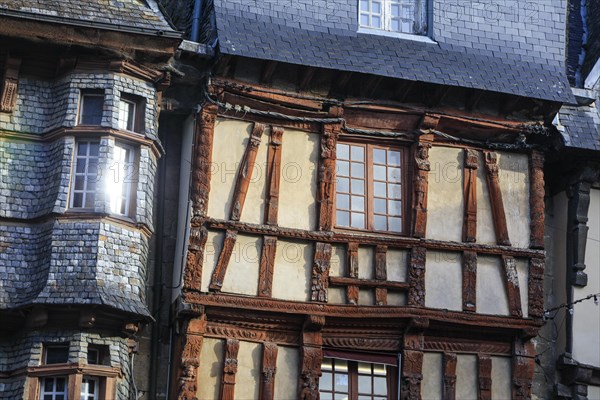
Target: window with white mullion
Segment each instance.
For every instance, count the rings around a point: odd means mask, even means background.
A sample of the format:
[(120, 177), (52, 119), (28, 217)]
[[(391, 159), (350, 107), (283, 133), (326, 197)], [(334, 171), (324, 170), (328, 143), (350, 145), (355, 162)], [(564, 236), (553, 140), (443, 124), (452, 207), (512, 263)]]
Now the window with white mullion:
[(124, 215), (128, 215), (130, 210), (131, 197), (132, 193), (132, 183), (131, 179), (133, 174), (134, 164), (134, 152), (132, 147), (121, 144), (116, 144), (114, 148), (112, 164), (109, 168), (112, 172), (107, 181), (107, 190), (110, 200), (110, 209), (112, 213)]
[(384, 20), (384, 10), (385, 6), (384, 1), (386, 0), (359, 0), (359, 14), (360, 26), (378, 29), (384, 28), (383, 24)]
[(425, 6), (424, 0), (359, 0), (359, 25), (365, 28), (378, 29), (392, 32), (413, 34), (414, 33), (422, 34), (425, 22), (417, 23), (417, 19), (422, 17), (425, 11), (418, 9)]
[(98, 395), (99, 387), (99, 379), (95, 377), (84, 376), (82, 380), (80, 396), (80, 400), (96, 400), (100, 397)]
[(136, 108), (137, 106), (135, 102), (129, 100), (121, 99), (119, 103), (119, 112), (118, 125), (119, 129), (130, 131), (136, 131), (137, 127), (135, 126), (136, 114)]
[(75, 160), (75, 166), (72, 185), (71, 208), (94, 208), (96, 189), (98, 178), (99, 143), (92, 141), (79, 141), (77, 145)]
[(40, 400), (67, 400), (67, 377), (47, 377), (42, 379), (42, 386), (40, 392)]
[(366, 148), (360, 145), (340, 144), (337, 147), (337, 161), (336, 165), (337, 173), (336, 196), (336, 222), (338, 226), (342, 226), (363, 229), (366, 227), (367, 216), (366, 213), (366, 162), (365, 158)]

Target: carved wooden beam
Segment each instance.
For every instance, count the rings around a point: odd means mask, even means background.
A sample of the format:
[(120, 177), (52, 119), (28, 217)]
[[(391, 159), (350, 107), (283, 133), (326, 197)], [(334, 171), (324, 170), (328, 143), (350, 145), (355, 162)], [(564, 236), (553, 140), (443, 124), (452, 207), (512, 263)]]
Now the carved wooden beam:
[(199, 116), (196, 121), (195, 144), (194, 148), (195, 150), (193, 166), (193, 179), (192, 183), (193, 187), (192, 193), (193, 205), (193, 217), (196, 219), (205, 217), (207, 212), (210, 187), (213, 140), (217, 109), (217, 105), (205, 104), (202, 109)]
[(311, 300), (319, 302), (327, 303), (328, 299), (328, 282), (331, 256), (332, 254), (332, 248), (331, 244), (319, 242), (315, 243), (313, 266), (311, 278)]
[(298, 388), (299, 388), (298, 399), (303, 400), (319, 400), (319, 378), (322, 374), (321, 369), (321, 363), (323, 358), (322, 343), (322, 329), (325, 322), (325, 318), (321, 316), (309, 315), (306, 319), (304, 325), (302, 339), (303, 344), (301, 348), (300, 373)]
[(502, 262), (504, 271), (505, 285), (507, 291), (510, 314), (511, 316), (522, 317), (522, 311), (519, 287), (519, 283), (515, 258), (508, 256), (502, 256)]
[(423, 359), (424, 339), (423, 330), (428, 327), (429, 321), (425, 318), (413, 318), (409, 324), (403, 336), (403, 363), (401, 377), (401, 399), (406, 400), (421, 400), (421, 382), (423, 378), (422, 371)]
[(255, 123), (252, 130), (236, 179), (232, 205), (230, 216), (230, 220), (239, 221), (240, 219), (251, 178), (258, 150), (265, 127), (263, 124)]
[[(379, 245), (375, 247), (375, 257), (374, 261), (375, 267), (375, 280), (384, 282), (387, 281), (387, 246)], [(375, 287), (375, 303), (378, 305), (387, 305), (387, 288), (383, 287)]]
[(337, 139), (341, 130), (341, 126), (332, 124), (323, 124), (323, 134), (321, 140), (321, 159), (319, 169), (319, 190), (317, 198), (319, 205), (319, 230), (324, 231), (331, 231), (333, 224), (334, 203), (333, 205), (334, 191), (336, 149)]
[(270, 298), (272, 294), (273, 277), (277, 242), (277, 237), (271, 236), (263, 236), (263, 243), (259, 268), (259, 275), (258, 296), (261, 297)]
[(267, 158), (267, 174), (268, 184), (266, 200), (265, 223), (269, 225), (277, 225), (279, 196), (281, 168), (282, 140), (284, 129), (281, 127), (273, 126), (271, 130), (271, 135)]
[(544, 200), (545, 194), (543, 166), (544, 168), (544, 156), (542, 152), (538, 151), (533, 151), (530, 160), (530, 244), (530, 248), (540, 249), (544, 249), (544, 235), (545, 213)]
[(463, 182), (464, 186), (463, 191), (464, 204), (463, 235), (463, 242), (476, 242), (477, 214), (477, 192), (476, 187), (477, 179), (478, 157), (478, 151), (470, 149), (465, 149), (464, 154), (465, 158), (464, 167), (464, 177)]
[(263, 63), (263, 67), (260, 79), (261, 84), (262, 83), (270, 83), (272, 80), (273, 75), (279, 63), (275, 61), (268, 60)]
[(18, 84), (18, 79), (21, 62), (20, 58), (8, 56), (5, 61), (3, 78), (2, 81), (2, 90), (0, 93), (0, 112), (4, 112), (9, 113), (13, 112), (16, 103)]
[[(349, 243), (348, 242), (347, 251), (348, 278), (352, 278), (357, 279), (359, 270), (358, 259), (358, 243), (353, 242)], [(357, 305), (359, 297), (359, 287), (357, 286), (350, 285), (346, 287), (346, 291), (347, 303)]]
[(262, 363), (262, 373), (259, 392), (259, 398), (265, 400), (274, 400), (274, 390), (276, 369), (278, 348), (276, 344), (268, 342), (263, 344)]
[(238, 359), (237, 359), (239, 348), (239, 340), (235, 339), (227, 339), (224, 355), (224, 361), (222, 383), (220, 396), (220, 400), (234, 400), (234, 396), (235, 382), (238, 365)]
[(535, 352), (533, 343), (529, 340), (525, 340), (517, 339), (513, 345), (514, 353), (512, 361), (512, 399), (521, 400), (531, 399), (531, 391), (535, 368)]
[(421, 307), (425, 306), (425, 275), (426, 253), (426, 249), (422, 247), (413, 247), (410, 253), (410, 259), (408, 267), (408, 282), (410, 286), (408, 294), (408, 306), (419, 306)]
[(206, 330), (207, 323), (205, 314), (200, 317), (187, 322), (184, 330), (184, 334), (182, 338), (183, 346), (181, 354), (181, 358), (176, 359), (175, 363), (180, 363), (178, 375), (178, 386), (177, 399), (182, 400), (196, 398), (198, 389), (197, 384), (197, 372), (200, 361), (200, 355), (203, 342), (203, 336)]
[(457, 358), (456, 354), (452, 353), (443, 353), (443, 396), (444, 400), (455, 400), (456, 392), (456, 376)]
[(307, 89), (314, 76), (317, 71), (317, 68), (313, 67), (304, 67), (303, 69), (302, 67), (302, 71), (300, 74), (300, 79), (298, 85), (299, 90), (303, 90), (302, 91)]
[(486, 175), (493, 217), (496, 239), (498, 244), (509, 246), (511, 245), (509, 238), (505, 213), (499, 182), (499, 170), (497, 160), (497, 153), (490, 151), (484, 151), (484, 156), (487, 175)]
[(478, 354), (478, 400), (492, 400), (492, 359), (488, 356)]
[(222, 249), (218, 259), (217, 264), (211, 278), (209, 289), (215, 291), (219, 291), (221, 290), (226, 272), (232, 253), (237, 237), (237, 232), (233, 230), (227, 230), (225, 236)]
[(415, 154), (415, 177), (414, 186), (413, 209), (413, 236), (417, 238), (425, 238), (427, 219), (427, 204), (428, 182), (428, 177), (430, 169), (430, 163), (428, 157), (431, 144), (429, 143), (419, 142), (417, 146)]
[(467, 251), (463, 253), (463, 284), (462, 289), (463, 307), (463, 311), (476, 312), (476, 290), (477, 268), (477, 253), (475, 252)]
[[(332, 286), (352, 286), (368, 288), (372, 289), (372, 288), (384, 290), (387, 292), (388, 289), (397, 290), (408, 290), (411, 284), (404, 282), (385, 281), (374, 279), (364, 279), (344, 277), (329, 277), (329, 284)], [(378, 304), (381, 305), (387, 305), (385, 304)]]
[(190, 233), (183, 285), (184, 289), (199, 291), (201, 285), (203, 265), (204, 253), (208, 235), (207, 229), (203, 226), (201, 227), (192, 227)]
[(545, 264), (544, 259), (532, 258), (529, 263), (528, 286), (528, 316), (531, 318), (541, 318), (544, 313), (544, 295), (543, 284)]

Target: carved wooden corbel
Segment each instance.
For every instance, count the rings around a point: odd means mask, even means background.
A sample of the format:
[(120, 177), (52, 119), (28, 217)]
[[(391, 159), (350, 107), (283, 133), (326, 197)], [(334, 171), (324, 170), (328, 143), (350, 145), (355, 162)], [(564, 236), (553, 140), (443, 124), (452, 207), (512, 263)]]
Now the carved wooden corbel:
[(408, 281), (410, 285), (408, 293), (408, 306), (425, 306), (425, 273), (426, 253), (426, 249), (422, 247), (413, 247), (410, 253), (410, 259), (408, 269)]
[(237, 236), (237, 231), (231, 230), (227, 230), (225, 236), (222, 249), (218, 259), (217, 264), (213, 272), (209, 288), (214, 291), (220, 291), (222, 287), (227, 268), (236, 242)]
[[(348, 243), (347, 252), (348, 277), (352, 278), (358, 278), (359, 267), (358, 264), (358, 243), (354, 242)], [(346, 293), (347, 303), (357, 305), (359, 297), (359, 286), (348, 285), (346, 289)]]
[(227, 339), (224, 355), (224, 362), (222, 384), (220, 396), (220, 400), (234, 400), (234, 393), (236, 376), (238, 365), (238, 359), (237, 359), (239, 348), (239, 340), (235, 339)]
[(273, 277), (275, 260), (277, 243), (277, 236), (264, 236), (259, 269), (259, 277), (258, 296), (261, 297), (270, 298), (272, 294)]
[(342, 127), (338, 124), (323, 124), (323, 132), (321, 140), (321, 159), (319, 169), (319, 190), (317, 198), (319, 205), (319, 230), (324, 231), (330, 231), (333, 226), (334, 203), (333, 205), (334, 192), (336, 150), (337, 140)]
[(230, 219), (239, 222), (244, 205), (245, 200), (252, 175), (258, 150), (265, 127), (263, 124), (255, 123), (253, 127), (244, 155), (240, 164), (239, 170), (237, 175), (230, 214)]
[(194, 290), (199, 291), (201, 284), (203, 264), (205, 246), (207, 241), (208, 233), (207, 229), (204, 227), (192, 227), (190, 231), (190, 235), (185, 269), (183, 287), (188, 290)]
[(532, 258), (529, 263), (528, 286), (528, 316), (531, 318), (541, 318), (544, 313), (544, 293), (543, 284), (545, 264), (544, 259)]
[(422, 371), (423, 360), (424, 338), (423, 330), (429, 326), (429, 320), (425, 318), (412, 318), (405, 331), (403, 338), (403, 364), (401, 376), (401, 398), (405, 400), (421, 400), (421, 382), (423, 378)]
[(311, 300), (314, 301), (327, 303), (328, 299), (328, 287), (330, 263), (332, 252), (332, 245), (328, 243), (315, 242), (315, 247), (311, 281)]
[[(387, 281), (387, 246), (382, 245), (378, 245), (375, 249), (375, 280)], [(375, 303), (378, 305), (387, 305), (387, 289), (383, 287), (375, 287)]]
[(452, 353), (443, 353), (443, 396), (444, 400), (454, 400), (456, 395), (456, 383), (457, 375), (456, 377), (457, 358), (456, 354)]
[(476, 188), (478, 161), (478, 151), (470, 149), (465, 149), (464, 154), (464, 177), (463, 181), (464, 185), (463, 190), (464, 206), (463, 231), (463, 242), (476, 242), (477, 214), (477, 192)]
[(497, 156), (496, 152), (488, 151), (484, 151), (484, 157), (487, 175), (486, 174), (494, 224), (497, 244), (501, 245), (510, 246), (511, 244), (509, 238), (505, 213), (501, 191), (499, 183), (499, 170)]
[(200, 317), (193, 319), (187, 322), (182, 339), (183, 343), (178, 380), (177, 399), (184, 400), (193, 399), (197, 398), (197, 373), (200, 362), (200, 355), (203, 342), (203, 336), (206, 330), (207, 323), (205, 314)]
[(303, 400), (319, 400), (319, 378), (322, 374), (321, 369), (321, 363), (323, 358), (322, 343), (322, 335), (321, 331), (325, 323), (325, 316), (309, 315), (304, 322), (300, 366), (300, 374), (298, 399)]
[(427, 215), (428, 176), (430, 169), (429, 154), (431, 143), (421, 142), (417, 144), (415, 155), (414, 185), (413, 208), (413, 236), (419, 238), (424, 238), (426, 233)]
[(463, 284), (462, 289), (463, 307), (463, 311), (476, 312), (476, 290), (477, 268), (477, 252), (465, 251), (463, 254)]
[(502, 256), (502, 262), (504, 271), (505, 285), (507, 292), (509, 309), (511, 316), (522, 317), (522, 311), (520, 295), (518, 275), (517, 273), (516, 262), (514, 258), (509, 256)]
[(2, 80), (2, 90), (0, 93), (0, 112), (4, 112), (9, 113), (13, 112), (16, 103), (18, 87), (18, 79), (21, 62), (20, 58), (8, 56), (5, 62), (3, 79)]
[(492, 359), (488, 356), (478, 354), (478, 400), (492, 400)]
[(278, 349), (277, 344), (268, 342), (263, 344), (262, 361), (262, 373), (259, 392), (259, 398), (265, 400), (273, 400), (274, 398), (275, 379)]
[(281, 169), (282, 142), (284, 130), (282, 127), (273, 126), (271, 130), (271, 135), (267, 158), (267, 175), (268, 185), (266, 201), (265, 222), (268, 225), (277, 225), (280, 181)]
[(514, 353), (512, 361), (512, 398), (518, 400), (525, 400), (531, 398), (531, 391), (535, 368), (535, 360), (534, 358), (535, 352), (533, 343), (529, 340), (525, 340), (517, 339), (513, 345)]
[(211, 172), (212, 154), (214, 130), (217, 112), (217, 106), (212, 104), (205, 104), (196, 119), (195, 148), (193, 167), (192, 185), (193, 213), (193, 220), (205, 218), (208, 207), (208, 201), (210, 188)]
[(542, 152), (538, 151), (533, 151), (530, 158), (530, 244), (530, 248), (539, 249), (544, 249), (544, 235), (545, 213), (544, 200), (545, 194), (543, 166), (544, 168), (544, 156)]

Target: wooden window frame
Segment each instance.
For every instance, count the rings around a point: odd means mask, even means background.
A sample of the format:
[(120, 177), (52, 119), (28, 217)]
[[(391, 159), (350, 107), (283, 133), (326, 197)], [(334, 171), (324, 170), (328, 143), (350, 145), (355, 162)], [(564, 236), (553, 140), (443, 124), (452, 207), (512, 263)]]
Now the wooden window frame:
[[(84, 139), (76, 141), (73, 157), (73, 162), (71, 174), (71, 186), (69, 196), (69, 209), (84, 210), (94, 210), (96, 198), (99, 192), (99, 187), (101, 173), (100, 168), (100, 139)], [(96, 186), (93, 192), (94, 193), (94, 205), (91, 207), (85, 207), (87, 194), (93, 191), (87, 190), (88, 185), (90, 160), (95, 158), (97, 171), (96, 178)], [(84, 177), (84, 183), (83, 190), (79, 189), (76, 189), (76, 179), (79, 175)], [(90, 156), (89, 151), (91, 143), (98, 145), (98, 156)], [(85, 156), (78, 156), (79, 145), (84, 143), (88, 145)], [(77, 169), (79, 162), (79, 158), (85, 159), (85, 168), (83, 173), (78, 173)], [(82, 199), (81, 206), (77, 206), (74, 204), (75, 200), (75, 195), (82, 192)]]
[[(359, 228), (348, 226), (342, 226), (337, 224), (337, 215), (338, 177), (337, 173), (338, 169), (337, 164), (340, 161), (339, 156), (336, 160), (336, 177), (334, 186), (333, 213), (333, 225), (336, 230), (369, 232), (371, 233), (401, 235), (405, 236), (409, 234), (411, 202), (410, 177), (409, 171), (410, 169), (410, 147), (396, 144), (383, 142), (381, 143), (351, 140), (352, 139), (344, 138), (337, 142), (338, 145), (360, 146), (365, 149), (365, 175), (364, 179), (365, 185), (365, 228)], [(401, 152), (401, 157), (400, 167), (401, 171), (400, 184), (401, 188), (400, 201), (402, 202), (400, 218), (402, 219), (401, 232), (386, 230), (378, 230), (374, 228), (374, 197), (373, 160), (372, 149), (376, 148)], [(386, 200), (391, 199), (386, 196)]]
[(67, 380), (67, 398), (70, 400), (81, 400), (81, 386), (84, 376), (86, 376), (98, 379), (98, 399), (109, 399), (115, 396), (116, 379), (120, 374), (120, 368), (107, 366), (82, 364), (76, 363), (65, 363), (61, 364), (51, 364), (27, 368), (28, 381), (27, 385), (28, 389), (28, 398), (35, 399), (40, 399), (42, 392), (42, 383), (45, 378), (65, 377)]
[[(124, 131), (138, 133), (144, 133), (145, 108), (146, 103), (143, 97), (130, 94), (122, 92), (117, 106), (118, 112), (118, 128)], [(133, 118), (130, 122), (129, 118), (126, 125), (129, 125), (129, 121), (131, 124), (131, 129), (128, 127), (122, 128), (121, 125), (122, 121), (121, 116), (121, 103), (127, 103), (132, 105), (134, 109), (132, 115), (133, 113)]]

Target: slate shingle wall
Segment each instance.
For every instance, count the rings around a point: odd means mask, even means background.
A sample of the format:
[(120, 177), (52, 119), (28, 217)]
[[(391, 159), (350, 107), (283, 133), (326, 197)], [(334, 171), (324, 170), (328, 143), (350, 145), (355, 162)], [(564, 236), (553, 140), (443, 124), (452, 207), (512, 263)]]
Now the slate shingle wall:
[(562, 133), (563, 139), (567, 147), (572, 147), (600, 151), (600, 115), (596, 102), (590, 106), (563, 106), (559, 113), (559, 119), (561, 124), (565, 129)]

